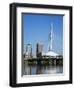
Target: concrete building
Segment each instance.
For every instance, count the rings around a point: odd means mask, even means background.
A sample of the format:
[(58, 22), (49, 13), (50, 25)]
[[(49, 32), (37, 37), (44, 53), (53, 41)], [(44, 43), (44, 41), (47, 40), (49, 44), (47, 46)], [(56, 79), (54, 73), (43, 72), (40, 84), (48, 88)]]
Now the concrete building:
[(25, 58), (29, 58), (28, 59), (32, 58), (32, 45), (31, 44), (27, 44), (26, 47)]
[(37, 43), (36, 48), (36, 57), (38, 58), (42, 57), (43, 48), (43, 44), (41, 43)]

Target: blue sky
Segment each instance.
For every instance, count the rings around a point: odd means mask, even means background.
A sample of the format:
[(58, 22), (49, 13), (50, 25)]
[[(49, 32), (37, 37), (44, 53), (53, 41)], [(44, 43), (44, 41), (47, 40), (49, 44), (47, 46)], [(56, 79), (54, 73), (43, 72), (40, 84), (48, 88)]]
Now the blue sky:
[[(49, 34), (51, 29), (50, 28), (52, 22), (53, 24), (53, 51), (59, 54), (62, 54), (63, 52), (62, 53), (63, 49), (63, 16), (57, 15), (40, 15), (28, 14), (24, 14), (22, 15), (23, 19), (23, 42), (24, 46), (27, 44), (31, 43), (32, 44), (32, 48), (33, 54), (36, 54), (36, 44), (39, 42), (43, 43), (44, 48), (44, 52), (47, 52), (49, 47), (49, 42), (50, 44), (49, 39)], [(24, 48), (23, 51), (25, 50)]]

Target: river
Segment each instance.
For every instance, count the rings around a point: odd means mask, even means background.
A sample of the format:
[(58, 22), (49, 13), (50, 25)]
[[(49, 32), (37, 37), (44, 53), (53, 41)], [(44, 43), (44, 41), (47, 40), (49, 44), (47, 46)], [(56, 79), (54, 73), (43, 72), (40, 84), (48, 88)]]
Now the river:
[(31, 65), (25, 64), (23, 65), (22, 74), (25, 75), (32, 75), (45, 74), (54, 74), (63, 73), (63, 66), (61, 65), (62, 66), (58, 65), (59, 66), (55, 65)]

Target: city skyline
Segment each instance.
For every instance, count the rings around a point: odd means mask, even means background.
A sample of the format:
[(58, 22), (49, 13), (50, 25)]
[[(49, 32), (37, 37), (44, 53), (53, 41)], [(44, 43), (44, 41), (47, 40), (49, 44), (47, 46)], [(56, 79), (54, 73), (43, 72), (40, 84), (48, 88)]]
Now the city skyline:
[[(53, 31), (54, 35), (53, 40), (53, 46), (52, 44), (53, 48), (53, 51), (61, 55), (63, 55), (63, 16), (53, 15), (33, 15), (29, 14), (31, 15), (27, 14), (23, 14), (22, 17), (23, 15), (23, 45), (32, 44), (32, 51), (33, 55), (36, 55), (36, 44), (40, 42), (42, 43), (44, 47), (43, 46), (44, 52), (47, 52), (48, 51), (50, 42), (49, 41), (49, 37), (48, 39), (50, 31), (51, 27), (50, 28), (52, 22), (53, 24)], [(24, 50), (23, 51), (24, 53)]]

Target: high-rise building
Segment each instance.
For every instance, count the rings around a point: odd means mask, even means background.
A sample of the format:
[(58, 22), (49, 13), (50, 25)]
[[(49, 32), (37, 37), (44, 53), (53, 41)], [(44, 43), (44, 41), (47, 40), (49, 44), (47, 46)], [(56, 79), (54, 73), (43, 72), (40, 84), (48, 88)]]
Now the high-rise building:
[(26, 46), (26, 50), (25, 57), (30, 58), (32, 58), (32, 45), (31, 44), (27, 44)]
[(38, 57), (42, 57), (43, 48), (43, 44), (41, 43), (37, 43), (36, 48), (36, 56)]

